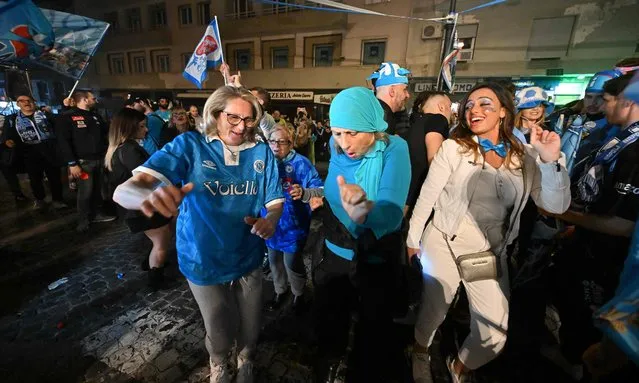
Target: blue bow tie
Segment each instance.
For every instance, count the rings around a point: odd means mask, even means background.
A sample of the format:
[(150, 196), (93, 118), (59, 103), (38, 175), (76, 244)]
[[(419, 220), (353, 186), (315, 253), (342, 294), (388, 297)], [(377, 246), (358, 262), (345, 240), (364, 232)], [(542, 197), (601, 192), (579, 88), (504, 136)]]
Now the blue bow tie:
[(499, 156), (503, 158), (506, 157), (507, 153), (507, 148), (503, 141), (495, 145), (490, 140), (481, 138), (478, 138), (479, 145), (483, 148), (484, 152), (486, 153), (492, 150), (493, 151)]

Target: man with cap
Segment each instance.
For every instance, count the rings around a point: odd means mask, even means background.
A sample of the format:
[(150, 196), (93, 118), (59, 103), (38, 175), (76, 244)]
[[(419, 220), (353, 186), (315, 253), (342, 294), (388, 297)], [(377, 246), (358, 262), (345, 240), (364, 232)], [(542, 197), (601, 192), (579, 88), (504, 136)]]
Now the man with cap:
[(386, 131), (389, 135), (393, 135), (397, 134), (395, 113), (399, 112), (405, 109), (406, 102), (410, 98), (410, 94), (408, 90), (408, 75), (410, 71), (392, 62), (383, 62), (377, 71), (373, 72), (367, 79), (372, 82), (376, 96), (382, 106), (384, 113), (384, 120), (388, 123), (388, 128)]

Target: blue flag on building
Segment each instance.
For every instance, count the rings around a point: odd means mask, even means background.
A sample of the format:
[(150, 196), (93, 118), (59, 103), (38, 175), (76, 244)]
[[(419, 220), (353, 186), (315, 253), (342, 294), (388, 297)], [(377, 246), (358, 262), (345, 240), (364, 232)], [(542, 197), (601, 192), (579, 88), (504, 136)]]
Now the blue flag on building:
[(207, 27), (204, 35), (198, 44), (184, 70), (183, 75), (186, 79), (194, 83), (198, 88), (202, 89), (202, 83), (207, 79), (207, 70), (210, 68), (216, 68), (224, 62), (222, 45), (216, 16)]
[(95, 53), (109, 26), (108, 23), (77, 15), (46, 9), (39, 9), (29, 0), (13, 0), (8, 2), (0, 1), (0, 61), (28, 64), (35, 64), (46, 67), (77, 80), (81, 78), (91, 58)]

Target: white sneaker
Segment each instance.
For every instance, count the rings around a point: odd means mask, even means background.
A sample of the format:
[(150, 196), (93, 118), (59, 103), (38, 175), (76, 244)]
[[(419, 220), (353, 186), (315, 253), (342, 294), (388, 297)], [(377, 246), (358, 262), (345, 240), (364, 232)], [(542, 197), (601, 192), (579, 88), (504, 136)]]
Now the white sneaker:
[(412, 368), (413, 378), (415, 383), (434, 383), (431, 375), (430, 358), (428, 353), (417, 352), (413, 351), (412, 356)]
[(217, 364), (210, 360), (210, 383), (232, 383), (233, 373), (230, 368), (228, 363)]
[(236, 383), (254, 383), (253, 362), (242, 355), (238, 355), (237, 361), (238, 369)]

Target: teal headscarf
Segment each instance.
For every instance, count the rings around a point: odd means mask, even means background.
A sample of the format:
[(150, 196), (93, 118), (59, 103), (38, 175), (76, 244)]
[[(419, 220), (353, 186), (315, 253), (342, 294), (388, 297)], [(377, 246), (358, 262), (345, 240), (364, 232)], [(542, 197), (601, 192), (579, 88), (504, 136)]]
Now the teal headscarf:
[[(387, 129), (388, 125), (384, 120), (384, 112), (379, 102), (371, 90), (363, 87), (352, 87), (339, 92), (331, 104), (329, 114), (331, 126), (354, 131), (370, 133), (383, 132)], [(376, 140), (372, 148), (360, 159), (361, 163), (355, 173), (355, 181), (366, 193), (369, 200), (375, 201), (377, 194), (383, 166), (383, 153), (387, 146), (385, 142)]]

